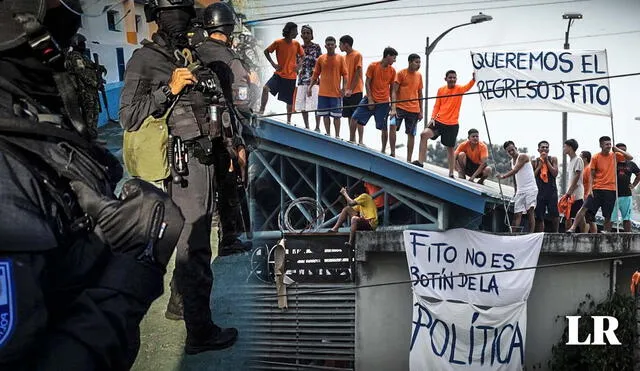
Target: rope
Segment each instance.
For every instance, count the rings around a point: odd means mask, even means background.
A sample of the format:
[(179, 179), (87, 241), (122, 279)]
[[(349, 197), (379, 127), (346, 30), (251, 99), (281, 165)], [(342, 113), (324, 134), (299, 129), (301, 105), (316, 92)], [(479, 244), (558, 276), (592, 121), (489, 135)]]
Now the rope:
[[(440, 98), (452, 97), (487, 93), (498, 92), (502, 92), (539, 87), (545, 84), (549, 86), (561, 85), (570, 83), (594, 81), (637, 76), (640, 76), (640, 72), (630, 73), (607, 76), (608, 77), (600, 77), (580, 79), (575, 80), (561, 81), (549, 83), (541, 82), (522, 87), (516, 87), (492, 89), (487, 90), (453, 94), (434, 96), (419, 98), (406, 99), (384, 102), (378, 102), (371, 104), (367, 103), (363, 104), (340, 106), (332, 108), (327, 108), (304, 111), (308, 113), (328, 111), (338, 109), (351, 108), (366, 107), (372, 105), (391, 104), (403, 102), (407, 102), (429, 100)], [(258, 118), (265, 118), (281, 116), (292, 114), (299, 114), (303, 112), (299, 112), (283, 113), (279, 113), (263, 115), (259, 115)]]
[[(511, 232), (513, 232), (511, 224), (508, 215), (508, 204), (506, 203), (500, 178), (497, 178), (501, 199), (505, 212), (505, 218), (506, 224)], [(491, 155), (495, 167), (495, 171), (497, 171), (497, 162), (494, 150), (488, 125), (485, 112), (483, 108), (482, 115), (484, 120), (485, 126), (487, 133)]]
[[(569, 266), (572, 265), (592, 263), (622, 259), (630, 259), (640, 257), (640, 253), (639, 253), (622, 256), (609, 257), (589, 259), (577, 260), (560, 263), (541, 264), (534, 266), (525, 267), (492, 271), (488, 271), (472, 273), (459, 273), (457, 277), (465, 277), (478, 276), (490, 274), (504, 273), (535, 269), (542, 269)], [(297, 293), (297, 295), (313, 295), (323, 293), (350, 290), (356, 290), (366, 288), (382, 287), (389, 286), (409, 284), (416, 284), (426, 280), (439, 280), (444, 279), (445, 276), (441, 275), (436, 275), (430, 278), (424, 278), (408, 280), (396, 281), (374, 284), (350, 286), (351, 287), (339, 287), (327, 289), (313, 290)], [(277, 298), (279, 295), (264, 295), (255, 297), (258, 299)]]
[(294, 16), (300, 16), (333, 11), (347, 9), (355, 8), (374, 5), (386, 3), (400, 1), (398, 0), (382, 0), (373, 2), (344, 6), (332, 8), (328, 8), (310, 11), (300, 13), (290, 14), (253, 20), (244, 23), (249, 25), (256, 23), (286, 18), (290, 18)]

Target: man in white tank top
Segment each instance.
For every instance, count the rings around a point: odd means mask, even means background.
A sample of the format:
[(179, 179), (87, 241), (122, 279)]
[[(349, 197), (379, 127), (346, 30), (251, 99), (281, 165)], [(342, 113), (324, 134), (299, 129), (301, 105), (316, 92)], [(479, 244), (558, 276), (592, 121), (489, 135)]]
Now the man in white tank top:
[[(533, 232), (535, 227), (535, 211), (538, 188), (536, 182), (533, 168), (528, 155), (518, 153), (517, 148), (512, 140), (504, 143), (503, 147), (511, 158), (511, 164), (512, 170), (504, 174), (497, 175), (498, 179), (504, 179), (513, 176), (515, 177), (514, 216), (513, 227), (519, 227), (520, 225), (522, 214), (526, 213), (528, 218), (529, 232)], [(520, 231), (516, 229), (512, 231)]]

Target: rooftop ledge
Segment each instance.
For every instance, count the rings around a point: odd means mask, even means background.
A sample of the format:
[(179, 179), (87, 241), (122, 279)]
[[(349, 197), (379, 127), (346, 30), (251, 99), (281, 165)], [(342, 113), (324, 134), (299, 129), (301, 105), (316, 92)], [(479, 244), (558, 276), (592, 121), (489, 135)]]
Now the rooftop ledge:
[[(564, 255), (581, 254), (594, 256), (613, 254), (617, 255), (634, 254), (640, 254), (640, 233), (583, 234), (545, 233), (541, 253), (545, 255)], [(357, 232), (355, 252), (355, 259), (362, 262), (366, 261), (366, 255), (371, 252), (392, 253), (404, 253), (403, 231), (377, 231), (375, 232)]]

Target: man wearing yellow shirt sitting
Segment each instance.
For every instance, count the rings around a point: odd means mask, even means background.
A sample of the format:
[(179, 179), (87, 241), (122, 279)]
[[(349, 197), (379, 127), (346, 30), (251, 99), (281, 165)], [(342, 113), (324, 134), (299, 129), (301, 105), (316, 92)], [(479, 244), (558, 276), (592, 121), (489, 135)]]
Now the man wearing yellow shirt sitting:
[(361, 230), (376, 230), (378, 223), (377, 208), (373, 199), (369, 194), (363, 192), (354, 199), (349, 196), (345, 187), (340, 190), (340, 194), (345, 198), (347, 205), (343, 209), (334, 227), (329, 230), (329, 232), (337, 232), (340, 226), (346, 221), (347, 217), (351, 217), (351, 225), (349, 241), (345, 244), (349, 246), (353, 245), (355, 234), (356, 231)]

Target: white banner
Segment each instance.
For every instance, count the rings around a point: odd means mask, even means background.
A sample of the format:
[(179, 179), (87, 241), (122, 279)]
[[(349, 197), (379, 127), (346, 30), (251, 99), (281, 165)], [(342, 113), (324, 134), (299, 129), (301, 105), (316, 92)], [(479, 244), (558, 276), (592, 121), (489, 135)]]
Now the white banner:
[(537, 110), (574, 112), (607, 116), (611, 115), (611, 96), (608, 79), (601, 79), (586, 81), (579, 80), (608, 77), (608, 71), (606, 51), (597, 51), (545, 50), (543, 51), (508, 51), (472, 52), (471, 57), (476, 76), (476, 85), (480, 93), (482, 106), (485, 111), (512, 110)]
[(526, 331), (526, 301), (508, 306), (483, 309), (470, 304), (445, 302), (430, 303), (414, 295), (414, 303), (410, 358), (410, 370), (415, 371), (433, 370), (444, 371), (451, 370), (480, 371), (522, 370), (524, 362)]
[(453, 229), (443, 232), (417, 231), (404, 231), (404, 240), (411, 280), (423, 280), (412, 284), (416, 295), (443, 300), (456, 300), (477, 305), (490, 306), (500, 306), (525, 301), (529, 294), (536, 269), (491, 274), (467, 275), (482, 272), (512, 270), (518, 268), (536, 266), (543, 239), (543, 232), (517, 236), (495, 235), (464, 229)]
[[(533, 281), (535, 269), (517, 270), (517, 268), (536, 267), (543, 240), (543, 233), (514, 236), (490, 234), (463, 229), (455, 229), (442, 232), (418, 231), (404, 231), (404, 242), (411, 279), (419, 281), (413, 283), (413, 321), (410, 346), (410, 371), (435, 370), (521, 370), (524, 363), (526, 328), (526, 303)], [(455, 303), (447, 300), (462, 301)]]

